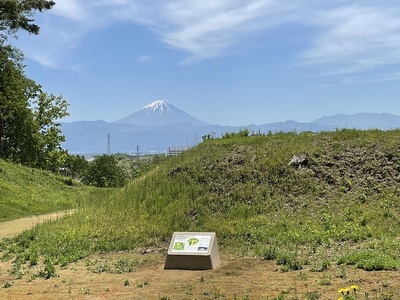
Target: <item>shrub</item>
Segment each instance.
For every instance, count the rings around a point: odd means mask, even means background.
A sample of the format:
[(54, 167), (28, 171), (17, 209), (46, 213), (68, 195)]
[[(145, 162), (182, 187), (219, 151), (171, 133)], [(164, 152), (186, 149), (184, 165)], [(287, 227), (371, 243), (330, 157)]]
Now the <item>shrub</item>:
[(121, 187), (124, 185), (126, 178), (123, 169), (118, 166), (118, 162), (114, 156), (105, 155), (94, 158), (94, 161), (90, 163), (87, 171), (82, 181), (87, 184), (94, 185), (101, 188), (117, 187)]

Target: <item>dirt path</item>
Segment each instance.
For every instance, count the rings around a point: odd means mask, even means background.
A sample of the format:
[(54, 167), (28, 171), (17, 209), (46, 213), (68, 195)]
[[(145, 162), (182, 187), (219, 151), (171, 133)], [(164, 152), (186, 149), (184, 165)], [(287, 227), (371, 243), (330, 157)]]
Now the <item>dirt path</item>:
[(64, 216), (70, 214), (74, 212), (74, 210), (67, 210), (69, 211), (64, 211), (47, 214), (28, 217), (4, 222), (0, 223), (0, 240), (4, 238), (9, 238), (17, 235), (25, 230), (32, 228), (37, 224), (46, 221), (51, 220), (55, 220)]

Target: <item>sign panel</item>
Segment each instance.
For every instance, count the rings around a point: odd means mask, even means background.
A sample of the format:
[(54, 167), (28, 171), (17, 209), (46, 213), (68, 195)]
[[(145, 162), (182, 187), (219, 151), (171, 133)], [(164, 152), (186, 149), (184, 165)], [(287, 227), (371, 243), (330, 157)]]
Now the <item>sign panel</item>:
[(169, 248), (164, 268), (167, 269), (176, 269), (199, 270), (212, 269), (216, 267), (220, 264), (220, 260), (216, 238), (216, 234), (213, 232), (175, 232), (172, 237)]
[(173, 245), (171, 252), (207, 252), (210, 246), (211, 239), (211, 235), (176, 235), (174, 240), (172, 241)]

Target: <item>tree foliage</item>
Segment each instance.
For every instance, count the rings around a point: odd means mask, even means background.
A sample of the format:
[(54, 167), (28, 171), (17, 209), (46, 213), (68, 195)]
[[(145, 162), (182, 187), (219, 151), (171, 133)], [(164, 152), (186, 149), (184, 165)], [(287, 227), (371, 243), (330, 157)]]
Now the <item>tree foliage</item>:
[(34, 119), (35, 129), (38, 133), (38, 145), (36, 157), (40, 167), (55, 171), (57, 167), (61, 164), (65, 156), (65, 152), (61, 148), (61, 143), (65, 141), (65, 137), (63, 136), (60, 128), (60, 124), (56, 120), (62, 119), (64, 117), (68, 116), (67, 107), (68, 109), (68, 102), (61, 96), (56, 96), (52, 94), (48, 94), (40, 90), (38, 96), (34, 101), (33, 115)]
[(64, 175), (67, 175), (73, 178), (82, 178), (85, 174), (86, 173), (89, 166), (89, 162), (85, 159), (85, 157), (78, 155), (68, 155), (64, 163)]
[(34, 21), (33, 15), (37, 11), (41, 12), (44, 10), (48, 10), (52, 8), (56, 3), (52, 1), (36, 0), (2, 0), (0, 3), (0, 31), (3, 38), (11, 34), (15, 35), (18, 30), (21, 29), (26, 31), (32, 34), (38, 34), (40, 29), (38, 25), (33, 23)]
[(68, 103), (60, 96), (50, 95), (44, 92), (41, 87), (32, 80), (26, 77), (21, 67), (8, 57), (6, 52), (0, 52), (0, 124), (1, 130), (0, 153), (1, 157), (10, 159), (15, 162), (21, 163), (29, 166), (55, 170), (59, 164), (59, 160), (63, 154), (60, 144), (64, 141), (64, 137), (61, 133), (60, 124), (56, 121), (68, 115), (67, 111)]
[(88, 171), (84, 177), (83, 182), (87, 184), (94, 185), (98, 187), (106, 188), (113, 187), (122, 187), (124, 184), (127, 176), (123, 170), (118, 164), (117, 159), (113, 156), (107, 155), (103, 155), (95, 158), (89, 165)]
[(31, 34), (38, 34), (40, 27), (34, 23), (34, 13), (37, 11), (41, 12), (52, 8), (55, 3), (51, 1), (37, 0), (2, 0), (0, 4), (0, 157), (9, 159), (15, 162), (30, 166), (56, 171), (67, 155), (60, 145), (64, 140), (58, 120), (68, 115), (67, 109), (68, 104), (62, 96), (57, 96), (44, 92), (41, 86), (31, 79), (27, 78), (24, 72), (23, 57), (22, 52), (10, 45), (6, 44), (8, 36), (12, 35), (16, 37), (17, 30), (24, 30)]

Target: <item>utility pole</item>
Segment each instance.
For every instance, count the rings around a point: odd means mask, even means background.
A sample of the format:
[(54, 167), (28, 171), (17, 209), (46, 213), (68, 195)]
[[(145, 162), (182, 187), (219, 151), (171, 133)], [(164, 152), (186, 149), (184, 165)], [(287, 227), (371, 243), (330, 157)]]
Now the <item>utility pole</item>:
[(108, 140), (107, 147), (107, 154), (108, 156), (111, 155), (111, 144), (110, 133), (108, 133), (107, 140)]

